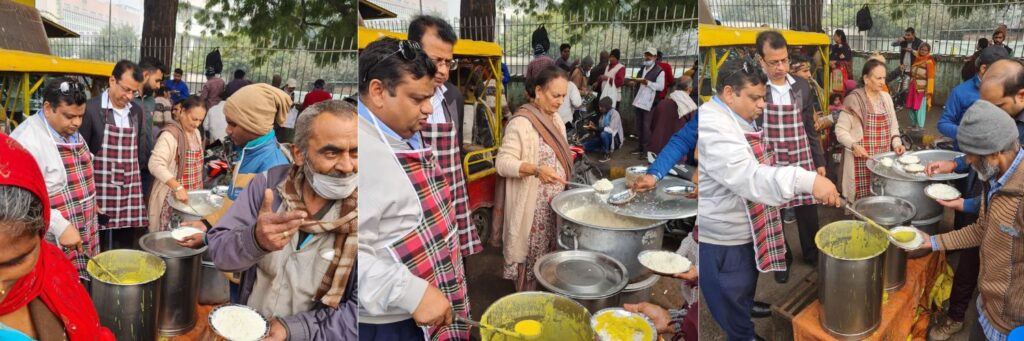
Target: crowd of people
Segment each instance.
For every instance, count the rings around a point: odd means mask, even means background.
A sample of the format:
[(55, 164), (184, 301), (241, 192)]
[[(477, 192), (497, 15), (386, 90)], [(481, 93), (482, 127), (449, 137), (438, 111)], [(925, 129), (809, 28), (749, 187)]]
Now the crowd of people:
[[(815, 266), (818, 252), (813, 239), (820, 225), (817, 206), (839, 206), (841, 202), (871, 196), (867, 160), (880, 153), (892, 151), (901, 156), (908, 148), (901, 143), (897, 101), (909, 112), (911, 129), (926, 127), (925, 118), (936, 89), (936, 61), (931, 54), (931, 45), (917, 37), (913, 28), (906, 29), (903, 39), (893, 43), (900, 48), (898, 70), (888, 70), (885, 58), (877, 54), (866, 59), (857, 79), (852, 70), (852, 53), (843, 30), (834, 32), (830, 60), (830, 93), (824, 93), (812, 71), (814, 66), (800, 52), (792, 53), (781, 33), (767, 29), (758, 35), (751, 57), (730, 58), (718, 71), (717, 94), (697, 111), (705, 116), (699, 130), (698, 149), (714, 149), (699, 161), (701, 198), (697, 223), (700, 227), (700, 285), (712, 317), (730, 340), (763, 339), (755, 334), (751, 318), (768, 317), (767, 304), (753, 301), (759, 272), (773, 272), (777, 282), (786, 284), (792, 257), (781, 224), (796, 222), (804, 263)], [(964, 67), (965, 81), (951, 90), (936, 128), (967, 156), (952, 161), (936, 161), (926, 166), (926, 175), (957, 172), (971, 174), (957, 185), (965, 197), (938, 203), (956, 211), (953, 232), (926, 237), (922, 250), (960, 250), (947, 314), (929, 330), (931, 339), (945, 341), (963, 329), (965, 314), (977, 287), (981, 293), (977, 300), (979, 332), (990, 340), (1005, 340), (1011, 328), (1024, 324), (1024, 315), (1016, 314), (1020, 290), (1006, 276), (1022, 266), (1016, 259), (1022, 254), (1005, 244), (1022, 230), (1013, 221), (1021, 198), (1003, 189), (1013, 185), (1019, 171), (1016, 166), (1022, 155), (1020, 135), (1024, 130), (1024, 66), (1003, 43), (1007, 31), (1001, 28), (992, 33), (992, 45), (979, 41), (979, 50), (966, 61), (973, 67)], [(842, 147), (840, 190), (827, 177), (830, 166), (821, 153), (832, 150), (835, 143)], [(890, 93), (887, 82), (904, 76), (906, 93)], [(818, 104), (828, 95), (827, 109)]]
[[(5, 283), (0, 289), (0, 334), (5, 339), (44, 339), (64, 335), (72, 340), (113, 339), (111, 331), (122, 326), (101, 326), (86, 287), (95, 278), (87, 271), (87, 261), (101, 252), (114, 249), (139, 249), (139, 239), (145, 234), (189, 226), (202, 231), (177, 242), (181, 248), (205, 248), (217, 269), (236, 274), (231, 287), (231, 302), (249, 306), (270, 319), (269, 340), (324, 340), (340, 336), (354, 339), (357, 331), (355, 297), (357, 150), (355, 107), (322, 91), (324, 82), (319, 79), (300, 109), (291, 100), (297, 82), (289, 80), (284, 90), (273, 85), (248, 81), (240, 69), (232, 82), (224, 85), (217, 62), (207, 66), (208, 80), (197, 97), (182, 80), (183, 70), (175, 69), (172, 79), (163, 82), (165, 66), (158, 60), (147, 56), (138, 63), (122, 60), (115, 64), (104, 91), (90, 98), (85, 86), (71, 77), (51, 77), (41, 89), (43, 109), (23, 121), (9, 136), (1, 134), (0, 169), (0, 237), (16, 247), (6, 248), (0, 275)], [(189, 192), (209, 188), (205, 174), (207, 147), (213, 144), (235, 147), (227, 206), (222, 217), (190, 221), (176, 219), (168, 201), (191, 202)], [(281, 127), (293, 128), (294, 138), (282, 144), (274, 131)], [(189, 283), (164, 283), (178, 287)]]

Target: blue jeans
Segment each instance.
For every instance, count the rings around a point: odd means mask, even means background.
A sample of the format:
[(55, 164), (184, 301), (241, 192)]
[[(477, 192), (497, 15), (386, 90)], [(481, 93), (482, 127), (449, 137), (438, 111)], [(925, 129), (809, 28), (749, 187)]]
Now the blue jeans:
[(392, 323), (378, 325), (361, 323), (359, 325), (359, 341), (374, 341), (379, 340), (383, 341), (398, 340), (421, 340), (425, 337), (421, 328), (417, 326), (413, 319), (410, 319)]
[(612, 141), (612, 135), (606, 132), (601, 132), (600, 136), (589, 139), (583, 143), (585, 150), (589, 152), (597, 152), (608, 153), (611, 151)]
[(748, 341), (754, 338), (754, 326), (750, 313), (753, 304), (758, 275), (755, 263), (752, 243), (733, 246), (728, 246), (709, 244), (701, 242), (699, 246), (699, 286), (705, 298), (705, 303), (713, 318), (726, 334), (729, 341)]

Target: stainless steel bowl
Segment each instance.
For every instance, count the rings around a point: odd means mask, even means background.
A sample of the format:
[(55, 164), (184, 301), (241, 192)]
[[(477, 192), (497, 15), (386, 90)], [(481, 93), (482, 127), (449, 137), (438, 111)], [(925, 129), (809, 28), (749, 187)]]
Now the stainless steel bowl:
[(627, 311), (621, 308), (615, 307), (617, 308), (608, 308), (600, 310), (593, 314), (593, 316), (591, 319), (591, 327), (595, 329), (595, 333), (598, 333), (598, 339), (605, 341), (614, 341), (612, 340), (606, 340), (601, 338), (601, 336), (597, 330), (597, 317), (604, 313), (616, 313), (637, 316), (643, 319), (647, 324), (650, 329), (652, 336), (651, 341), (657, 340), (659, 335), (656, 328), (653, 323), (649, 318), (642, 314), (634, 313)]
[(182, 219), (186, 221), (193, 220), (199, 220), (206, 216), (218, 211), (223, 204), (223, 196), (215, 194), (210, 190), (196, 190), (188, 192), (189, 199), (189, 203), (183, 203), (177, 200), (172, 196), (167, 197), (167, 202)]

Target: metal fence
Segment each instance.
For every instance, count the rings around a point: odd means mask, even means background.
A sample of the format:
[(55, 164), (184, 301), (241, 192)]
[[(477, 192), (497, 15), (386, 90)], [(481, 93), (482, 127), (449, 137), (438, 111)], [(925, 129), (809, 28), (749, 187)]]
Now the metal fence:
[[(526, 65), (534, 58), (530, 40), (533, 31), (543, 25), (547, 30), (551, 44), (548, 54), (554, 58), (558, 57), (559, 47), (563, 42), (571, 45), (570, 61), (590, 56), (597, 65), (600, 52), (619, 48), (621, 55), (621, 61), (625, 64), (630, 75), (635, 74), (643, 58), (643, 51), (650, 47), (656, 48), (664, 54), (664, 60), (673, 66), (674, 73), (678, 76), (691, 66), (697, 54), (696, 6), (641, 10), (585, 12), (567, 15), (547, 12), (535, 15), (500, 15), (493, 19), (463, 19), (455, 18), (449, 21), (457, 31), (477, 36), (486, 36), (492, 34), (503, 50), (504, 62), (514, 76), (525, 74)], [(365, 26), (399, 32), (407, 32), (408, 20), (387, 19), (364, 21)]]
[[(940, 2), (885, 1), (871, 0), (705, 0), (713, 16), (725, 25), (735, 27), (758, 27), (764, 25), (776, 28), (791, 29), (807, 21), (803, 18), (820, 18), (820, 27), (827, 33), (841, 28), (846, 32), (850, 46), (856, 51), (863, 52), (897, 53), (900, 49), (891, 45), (896, 39), (900, 39), (906, 27), (914, 27), (917, 36), (930, 44), (934, 55), (963, 57), (973, 54), (979, 37), (991, 39), (993, 31), (1001, 24), (1007, 25), (1008, 31), (1005, 44), (1012, 48), (1015, 57), (1024, 56), (1024, 24), (1021, 17), (1024, 12), (1024, 1), (996, 1), (981, 4), (978, 0), (947, 0)], [(865, 6), (869, 8), (874, 26), (868, 31), (858, 32), (856, 25), (856, 13)]]
[(159, 49), (173, 46), (173, 56), (171, 61), (163, 61), (169, 70), (182, 69), (191, 93), (198, 94), (206, 80), (204, 73), (205, 59), (208, 53), (216, 49), (220, 50), (224, 67), (222, 77), (227, 81), (231, 80), (236, 69), (245, 70), (247, 79), (255, 82), (271, 83), (273, 75), (281, 75), (283, 83), (293, 77), (298, 83), (294, 100), (301, 101), (307, 91), (312, 90), (312, 83), (318, 79), (324, 79), (328, 85), (324, 89), (331, 92), (337, 97), (349, 96), (357, 92), (356, 38), (307, 42), (289, 40), (267, 39), (252, 41), (243, 38), (193, 37), (183, 35), (176, 38), (173, 43), (167, 40), (144, 41), (136, 36), (122, 34), (118, 35), (85, 36), (71, 39), (49, 39), (52, 54), (62, 57), (88, 59), (115, 62), (122, 59), (139, 61), (141, 44)]

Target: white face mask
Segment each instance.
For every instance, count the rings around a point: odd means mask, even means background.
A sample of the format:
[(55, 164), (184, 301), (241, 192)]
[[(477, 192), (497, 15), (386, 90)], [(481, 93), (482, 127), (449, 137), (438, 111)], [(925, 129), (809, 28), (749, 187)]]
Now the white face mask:
[(642, 62), (645, 67), (649, 67), (653, 65), (654, 63), (654, 61), (650, 60), (646, 60)]
[(330, 200), (339, 200), (347, 198), (355, 191), (358, 186), (358, 177), (356, 172), (346, 176), (336, 177), (318, 173), (311, 168), (307, 162), (303, 167), (308, 182), (314, 191), (321, 197)]

